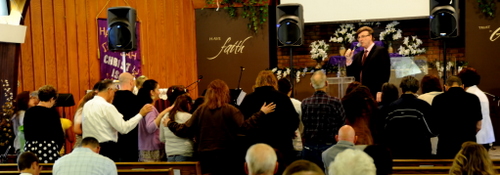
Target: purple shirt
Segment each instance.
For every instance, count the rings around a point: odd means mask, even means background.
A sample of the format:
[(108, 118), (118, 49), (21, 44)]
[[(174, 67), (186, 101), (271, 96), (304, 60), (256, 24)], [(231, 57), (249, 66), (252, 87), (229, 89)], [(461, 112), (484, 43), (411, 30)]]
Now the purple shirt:
[(158, 127), (154, 121), (159, 114), (159, 113), (156, 108), (153, 107), (153, 110), (150, 112), (140, 121), (138, 131), (138, 142), (139, 150), (159, 150), (163, 147), (161, 147), (161, 143), (159, 139), (159, 135), (160, 129), (159, 131)]

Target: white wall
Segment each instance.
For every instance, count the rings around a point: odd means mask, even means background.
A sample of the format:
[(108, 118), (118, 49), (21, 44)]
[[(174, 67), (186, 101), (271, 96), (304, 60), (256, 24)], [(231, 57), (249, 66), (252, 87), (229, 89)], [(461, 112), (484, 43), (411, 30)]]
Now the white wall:
[(299, 3), (303, 5), (304, 9), (304, 19), (305, 23), (326, 23), (331, 22), (354, 21), (363, 21), (368, 20), (372, 21), (377, 20), (381, 21), (384, 20), (410, 19), (421, 18), (426, 18), (429, 16), (430, 0), (281, 0), (281, 4), (290, 3)]

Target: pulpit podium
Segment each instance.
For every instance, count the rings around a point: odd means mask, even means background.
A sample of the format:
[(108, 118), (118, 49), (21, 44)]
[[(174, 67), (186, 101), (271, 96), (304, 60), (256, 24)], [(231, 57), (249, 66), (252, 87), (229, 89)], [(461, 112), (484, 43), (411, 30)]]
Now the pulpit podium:
[(328, 92), (330, 96), (338, 97), (340, 99), (344, 97), (345, 95), (345, 93), (349, 83), (352, 83), (355, 79), (355, 78), (351, 76), (349, 77), (327, 77), (328, 85)]

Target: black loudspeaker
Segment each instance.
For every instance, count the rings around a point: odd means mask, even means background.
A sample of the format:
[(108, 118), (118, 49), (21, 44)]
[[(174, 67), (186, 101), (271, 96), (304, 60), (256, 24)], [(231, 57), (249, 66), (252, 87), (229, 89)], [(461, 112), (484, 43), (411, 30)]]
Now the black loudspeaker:
[(304, 35), (303, 33), (304, 29), (303, 8), (301, 4), (295, 3), (288, 4), (281, 4), (277, 6), (276, 10), (277, 32), (278, 46), (281, 47), (302, 46), (304, 38), (303, 40)]
[(430, 0), (430, 39), (440, 39), (455, 38), (459, 36), (459, 0)]
[(130, 7), (114, 7), (108, 9), (108, 16), (107, 20), (108, 26), (108, 46), (109, 50), (114, 51), (131, 51), (137, 49), (136, 34), (136, 10)]

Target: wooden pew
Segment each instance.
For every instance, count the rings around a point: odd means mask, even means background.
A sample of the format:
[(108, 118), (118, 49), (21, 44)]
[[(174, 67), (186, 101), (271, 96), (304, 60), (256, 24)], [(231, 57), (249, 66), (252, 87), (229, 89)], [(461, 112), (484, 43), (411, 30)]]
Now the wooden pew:
[[(201, 175), (201, 170), (199, 162), (116, 162), (117, 169), (120, 174), (125, 174), (129, 175), (133, 174), (135, 175), (142, 174), (146, 174), (150, 175), (155, 174), (162, 174), (164, 175), (170, 173), (178, 172), (182, 175)], [(19, 174), (17, 170), (17, 164), (9, 163), (4, 164), (0, 164), (0, 174)], [(51, 174), (53, 163), (46, 164), (42, 163), (43, 169), (42, 174)]]
[[(393, 162), (393, 166), (451, 166), (453, 163), (453, 159), (394, 159)], [(500, 159), (493, 159), (493, 164), (496, 166), (500, 166)]]

